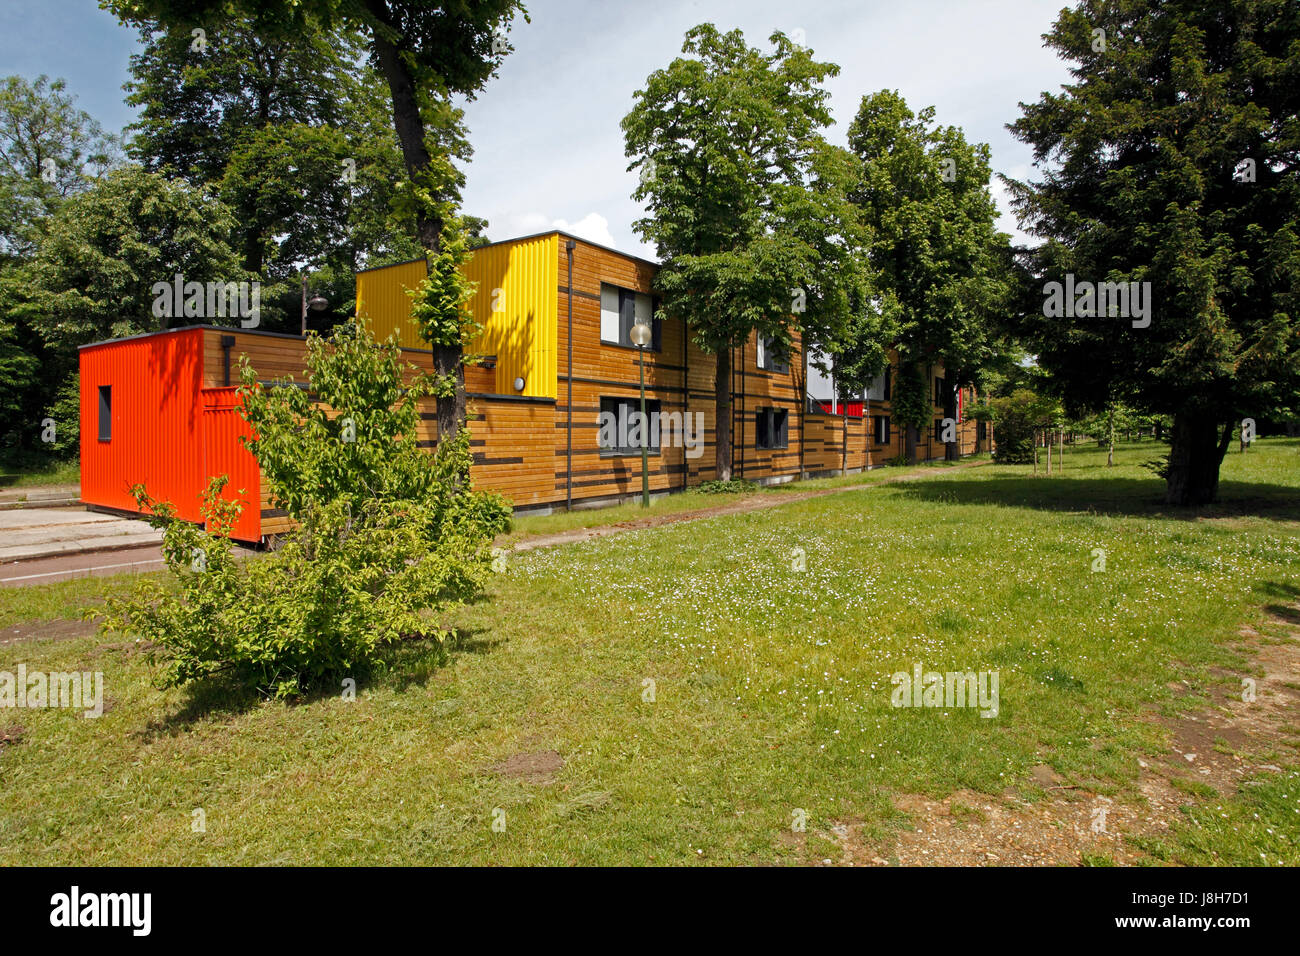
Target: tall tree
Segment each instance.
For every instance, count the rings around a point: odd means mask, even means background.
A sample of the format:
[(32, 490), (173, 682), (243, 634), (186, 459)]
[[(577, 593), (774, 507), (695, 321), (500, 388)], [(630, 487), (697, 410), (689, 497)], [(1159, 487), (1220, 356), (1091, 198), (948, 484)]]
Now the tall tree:
[[(444, 226), (459, 202), (460, 175), (443, 143), (460, 122), (460, 112), (451, 104), (453, 95), (472, 97), (487, 83), (511, 48), (506, 32), (516, 13), (524, 12), (520, 0), (465, 0), (435, 4), (424, 0), (101, 0), (101, 4), (128, 22), (189, 30), (227, 24), (240, 17), (247, 17), (256, 35), (270, 37), (323, 34), (338, 30), (357, 30), (364, 39), (371, 61), (388, 86), (393, 124), (407, 174), (399, 194), (400, 208), (415, 221), (416, 239), (432, 258), (440, 251)], [(436, 373), (454, 384), (449, 396), (438, 401), (439, 435), (453, 436), (465, 418), (463, 340), (432, 342)]]
[(77, 108), (62, 79), (50, 80), (44, 74), (30, 82), (17, 75), (6, 77), (0, 89), (0, 261), (26, 257), (33, 251), (41, 223), (68, 197), (87, 188), (91, 182), (109, 168), (117, 157), (117, 144), (88, 113)]
[[(813, 147), (808, 182), (785, 187), (789, 198), (780, 205), (788, 228), (812, 250), (805, 288), (799, 289), (795, 310), (808, 360), (832, 380), (845, 417), (841, 446), (841, 469), (847, 469), (847, 402), (861, 396), (888, 363), (888, 348), (897, 332), (893, 321), (893, 298), (878, 287), (870, 262), (871, 231), (865, 224), (861, 209), (850, 200), (859, 184), (859, 165), (853, 153), (818, 138)], [(801, 395), (805, 413), (807, 404), (804, 370), (799, 370)]]
[(35, 257), (6, 277), (5, 292), (16, 314), (59, 350), (63, 364), (75, 368), (77, 346), (98, 339), (136, 334), (171, 324), (166, 317), (155, 317), (153, 308), (158, 299), (155, 283), (171, 283), (178, 272), (188, 281), (229, 283), (255, 278), (244, 273), (227, 241), (233, 220), (229, 211), (218, 201), (182, 183), (174, 183), (134, 165), (126, 165), (107, 174), (90, 189), (66, 201), (52, 218)]
[[(146, 168), (215, 192), (235, 214), (235, 243), (247, 271), (257, 273), (267, 285), (266, 328), (299, 329), (298, 274), (308, 271), (316, 289), (365, 265), (370, 257), (411, 259), (420, 254), (412, 219), (398, 220), (394, 203), (404, 171), (381, 80), (364, 62), (364, 39), (353, 29), (282, 36), (259, 34), (247, 17), (207, 26), (200, 34), (148, 25), (140, 27), (142, 51), (132, 57), (127, 101), (141, 110), (128, 149)], [(446, 149), (461, 158), (468, 158), (468, 145), (455, 127)]]
[[(1038, 181), (1012, 185), (1023, 226), (1046, 241), (1034, 257), (1045, 297), (1042, 310), (1026, 315), (1024, 332), (1071, 404), (1099, 410), (1115, 397), (1143, 411), (1174, 416), (1165, 501), (1174, 505), (1198, 505), (1216, 499), (1220, 465), (1237, 420), (1300, 413), (1300, 105), (1300, 7), (1289, 0), (1233, 0), (1212, 4), (1183, 0), (1087, 0), (1061, 12), (1044, 41), (1072, 65), (1070, 84), (1027, 105), (1010, 130), (1034, 149)], [(1077, 301), (1051, 303), (1049, 282), (1075, 287)], [(1096, 299), (1099, 283), (1111, 283), (1104, 308)]]
[(636, 223), (637, 232), (655, 244), (663, 264), (655, 280), (666, 314), (686, 320), (699, 347), (716, 356), (715, 402), (716, 466), (719, 480), (731, 478), (731, 352), (757, 331), (777, 348), (788, 348), (796, 290), (808, 281), (811, 249), (787, 227), (791, 217), (783, 207), (806, 182), (817, 130), (831, 122), (822, 81), (838, 72), (836, 65), (814, 61), (812, 54), (779, 32), (772, 34), (769, 54), (748, 46), (739, 30), (722, 33), (709, 23), (688, 30), (680, 57), (650, 75), (622, 124), (631, 169), (642, 170), (635, 197), (646, 202), (649, 215)]
[[(854, 195), (873, 234), (870, 260), (897, 304), (900, 375), (894, 394), (895, 417), (906, 427), (905, 448), (909, 461), (915, 461), (919, 430), (929, 424), (931, 410), (928, 369), (940, 361), (945, 366), (945, 416), (956, 418), (956, 390), (972, 382), (995, 352), (992, 322), (1011, 290), (1009, 238), (994, 229), (997, 211), (989, 190), (989, 150), (985, 144), (969, 144), (960, 129), (935, 125), (932, 106), (914, 114), (897, 92), (883, 91), (864, 97), (849, 132), (849, 145), (862, 164), (860, 184)], [(956, 441), (948, 443), (947, 456), (956, 458)]]
[[(87, 190), (118, 158), (116, 143), (89, 114), (77, 107), (62, 78), (51, 81), (43, 75), (32, 81), (10, 75), (0, 86), (0, 380), (5, 386), (0, 391), (0, 453), (17, 464), (40, 459), (54, 447), (38, 439), (46, 432), (41, 424), (66, 381), (68, 363), (15, 308), (21, 285), (15, 273), (33, 254), (52, 217), (67, 199)], [(63, 439), (70, 430), (60, 426), (58, 445), (66, 448)]]

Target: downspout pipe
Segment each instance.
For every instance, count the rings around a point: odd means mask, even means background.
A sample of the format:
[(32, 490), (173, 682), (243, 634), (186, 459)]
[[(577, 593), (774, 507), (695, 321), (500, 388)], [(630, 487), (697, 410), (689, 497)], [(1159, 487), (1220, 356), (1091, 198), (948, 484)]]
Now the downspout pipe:
[(573, 277), (574, 253), (577, 244), (573, 239), (566, 239), (566, 248), (568, 263), (567, 294), (567, 344), (566, 453), (566, 510), (572, 511), (573, 469), (572, 429), (573, 423)]

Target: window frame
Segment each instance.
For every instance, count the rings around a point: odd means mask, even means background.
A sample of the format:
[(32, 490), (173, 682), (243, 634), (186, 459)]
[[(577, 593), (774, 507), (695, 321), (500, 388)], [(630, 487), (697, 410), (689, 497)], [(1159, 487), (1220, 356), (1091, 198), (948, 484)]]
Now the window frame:
[(776, 374), (785, 375), (790, 374), (790, 358), (789, 351), (787, 348), (779, 361), (777, 357), (778, 350), (772, 346), (773, 338), (760, 335), (757, 337), (756, 360), (756, 368)]
[[(658, 353), (662, 351), (662, 320), (656, 316), (659, 309), (659, 299), (650, 293), (630, 289), (608, 282), (601, 282), (600, 303), (601, 317), (599, 333), (601, 345), (621, 348), (638, 349), (630, 340), (630, 329), (636, 320), (636, 297), (645, 296), (649, 303), (649, 321), (652, 332), (652, 342), (646, 347), (648, 351)], [(616, 311), (618, 324), (619, 339), (615, 341), (605, 337), (605, 291), (608, 287), (616, 293), (618, 306)]]
[[(602, 395), (599, 399), (599, 407), (597, 421), (597, 444), (600, 458), (640, 457), (642, 450), (641, 446), (606, 446), (601, 444), (601, 415), (605, 414), (607, 402), (615, 406), (616, 421), (618, 416), (617, 410), (618, 406), (628, 406), (632, 412), (640, 412), (640, 397), (612, 396)], [(646, 398), (646, 413), (652, 422), (662, 422), (661, 412), (662, 406), (661, 399)], [(661, 455), (662, 445), (662, 434), (652, 428), (650, 434), (655, 440), (654, 444), (648, 444), (647, 451), (652, 456)]]
[(891, 430), (891, 417), (888, 415), (875, 415), (873, 418), (873, 440), (875, 445), (882, 446), (889, 445), (892, 439)]
[[(767, 451), (789, 450), (789, 409), (784, 407), (768, 406), (755, 409), (755, 449)], [(770, 442), (765, 445), (762, 440), (765, 432)]]
[(97, 386), (98, 405), (97, 436), (97, 441), (107, 443), (112, 441), (112, 384)]

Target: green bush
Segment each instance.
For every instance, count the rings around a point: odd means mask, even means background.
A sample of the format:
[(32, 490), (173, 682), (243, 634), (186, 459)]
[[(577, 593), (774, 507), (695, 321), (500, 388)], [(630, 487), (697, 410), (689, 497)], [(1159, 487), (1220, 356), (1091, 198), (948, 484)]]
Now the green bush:
[(175, 686), (219, 674), (280, 698), (382, 665), (387, 648), (405, 637), (446, 638), (442, 614), (478, 594), (491, 571), (491, 542), (509, 525), (510, 506), (500, 495), (471, 491), (469, 429), (463, 428), (430, 456), (417, 447), (418, 403), (429, 384), (400, 361), (400, 350), (391, 342), (378, 346), (364, 330), (345, 325), (326, 343), (313, 335), (308, 350), (310, 393), (292, 386), (260, 386), (251, 367), (241, 368), (245, 414), (259, 436), (249, 444), (262, 466), (274, 503), (286, 509), (300, 525), (274, 553), (237, 561), (227, 535), (244, 504), (222, 496), (228, 480), (215, 477), (204, 494), (205, 528), (175, 519), (172, 505), (152, 499), (143, 487), (134, 488), (137, 502), (165, 532), (163, 554), (179, 585), (173, 592), (155, 583), (145, 583), (127, 598), (108, 601), (105, 629), (133, 632), (154, 642), (165, 664), (162, 683)]
[(1031, 463), (1034, 459), (1035, 429), (1042, 428), (1058, 419), (1060, 411), (1051, 399), (1040, 396), (1032, 390), (1023, 388), (1014, 390), (1011, 395), (993, 397), (989, 402), (990, 414), (995, 427), (995, 445), (993, 456), (995, 462), (1003, 464), (1018, 464)]
[(727, 481), (715, 480), (706, 481), (695, 487), (698, 492), (706, 494), (729, 494), (750, 493), (756, 491), (758, 486), (755, 482), (743, 479), (733, 479)]

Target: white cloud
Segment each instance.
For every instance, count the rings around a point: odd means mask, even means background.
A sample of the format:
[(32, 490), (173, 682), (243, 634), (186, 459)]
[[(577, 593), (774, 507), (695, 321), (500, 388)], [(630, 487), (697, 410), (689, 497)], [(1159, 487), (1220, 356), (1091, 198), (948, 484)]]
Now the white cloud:
[(569, 233), (592, 242), (614, 248), (618, 248), (609, 228), (609, 223), (606, 217), (595, 212), (591, 212), (575, 223), (569, 224), (565, 219), (557, 219), (552, 223), (552, 227)]

